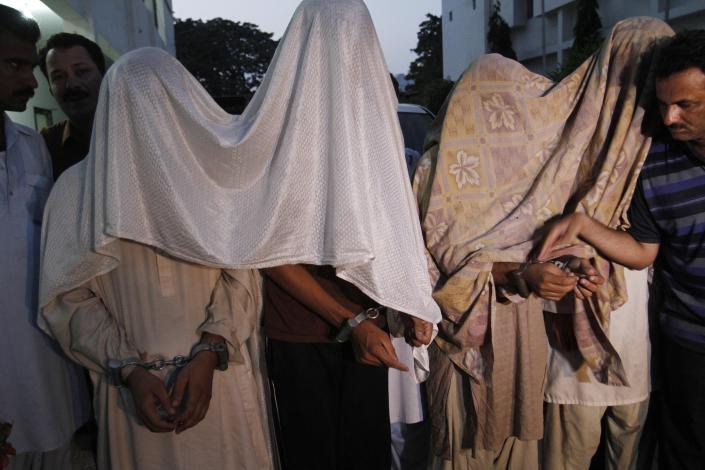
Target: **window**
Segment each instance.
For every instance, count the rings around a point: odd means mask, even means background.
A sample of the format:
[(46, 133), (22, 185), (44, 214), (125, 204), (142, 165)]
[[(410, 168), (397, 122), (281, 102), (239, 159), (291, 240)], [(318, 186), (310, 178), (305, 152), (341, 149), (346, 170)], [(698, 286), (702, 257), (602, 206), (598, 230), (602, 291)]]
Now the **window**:
[(53, 125), (53, 115), (51, 110), (38, 107), (34, 107), (34, 122), (36, 130), (40, 130), (46, 127), (49, 127)]
[(526, 10), (526, 18), (529, 19), (533, 17), (534, 15), (534, 4), (533, 0), (525, 0), (526, 2), (526, 6), (525, 4)]
[(476, 8), (476, 0), (473, 0), (472, 2), (473, 10), (477, 9)]
[(157, 4), (157, 0), (152, 0), (152, 8), (154, 19), (154, 23), (156, 28), (159, 29), (158, 12)]
[(449, 11), (449, 22), (452, 22), (453, 20), (453, 11), (451, 11), (453, 10)]

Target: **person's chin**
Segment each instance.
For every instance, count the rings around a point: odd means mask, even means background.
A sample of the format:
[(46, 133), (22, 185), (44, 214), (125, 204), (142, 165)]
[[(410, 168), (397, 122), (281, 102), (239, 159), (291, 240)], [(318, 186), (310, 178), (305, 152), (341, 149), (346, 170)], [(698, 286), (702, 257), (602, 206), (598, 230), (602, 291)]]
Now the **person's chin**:
[(15, 112), (23, 112), (26, 110), (27, 106), (28, 100), (24, 100), (26, 101), (12, 103), (5, 108), (6, 111)]
[(78, 101), (75, 102), (65, 103), (62, 109), (67, 116), (83, 116), (89, 113), (90, 109), (88, 103)]

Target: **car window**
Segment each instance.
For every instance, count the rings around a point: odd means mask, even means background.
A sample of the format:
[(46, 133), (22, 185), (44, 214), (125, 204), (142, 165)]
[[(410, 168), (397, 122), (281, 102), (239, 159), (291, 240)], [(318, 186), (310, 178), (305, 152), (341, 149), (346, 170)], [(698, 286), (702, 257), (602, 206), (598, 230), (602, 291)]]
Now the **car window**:
[(423, 153), (423, 145), (426, 134), (433, 120), (432, 116), (428, 114), (414, 113), (407, 113), (401, 112), (398, 113), (404, 140), (405, 147), (413, 149), (420, 153)]

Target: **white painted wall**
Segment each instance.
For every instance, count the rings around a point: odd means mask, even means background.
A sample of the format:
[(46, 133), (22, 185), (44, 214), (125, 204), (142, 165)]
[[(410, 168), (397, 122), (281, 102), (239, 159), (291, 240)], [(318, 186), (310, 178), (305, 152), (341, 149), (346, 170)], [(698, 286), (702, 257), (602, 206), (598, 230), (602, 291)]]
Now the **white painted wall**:
[(470, 62), (475, 58), (485, 53), (486, 49), (486, 33), (489, 14), (487, 10), (488, 0), (442, 0), (443, 20), (442, 18), (443, 38), (444, 70), (444, 77), (456, 81)]
[[(456, 0), (443, 0), (442, 4), (444, 35), (443, 41), (444, 53), (444, 74), (455, 81), (472, 61), (485, 52), (487, 21), (484, 12), (489, 10), (489, 0), (477, 0), (477, 10), (472, 11), (472, 1)], [(526, 0), (502, 0), (501, 13), (512, 29), (512, 41), (519, 60), (532, 70), (543, 74), (541, 0), (533, 0), (534, 12), (533, 18), (528, 19), (525, 10)], [(546, 19), (546, 37), (547, 71), (553, 70), (563, 59), (564, 53), (572, 46), (574, 25), (576, 15), (575, 0), (544, 0)], [(600, 12), (605, 34), (620, 20), (635, 16), (651, 16), (663, 19), (665, 0), (599, 0)], [(705, 28), (705, 0), (670, 0), (670, 24), (676, 30)], [(448, 24), (448, 12), (453, 10), (454, 21)], [(486, 3), (485, 10), (478, 15), (479, 6)]]

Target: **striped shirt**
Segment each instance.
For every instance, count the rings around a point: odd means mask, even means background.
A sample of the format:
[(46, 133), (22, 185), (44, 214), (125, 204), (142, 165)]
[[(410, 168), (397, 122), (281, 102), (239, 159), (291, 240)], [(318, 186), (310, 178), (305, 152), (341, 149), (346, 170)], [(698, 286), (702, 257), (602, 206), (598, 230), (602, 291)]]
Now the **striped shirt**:
[(705, 351), (705, 160), (700, 160), (683, 144), (672, 143), (653, 145), (642, 170), (629, 212), (631, 227), (628, 232), (639, 242), (660, 243), (658, 260), (655, 266), (664, 284), (664, 298), (659, 313), (659, 320), (664, 333), (685, 346), (700, 351)]

